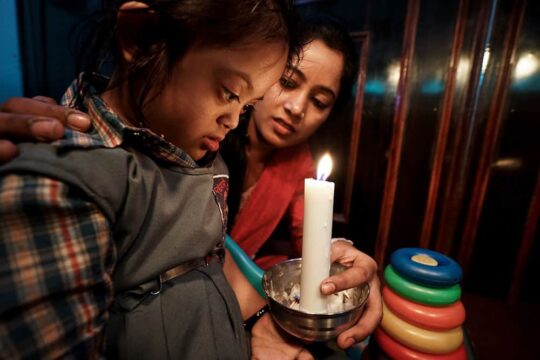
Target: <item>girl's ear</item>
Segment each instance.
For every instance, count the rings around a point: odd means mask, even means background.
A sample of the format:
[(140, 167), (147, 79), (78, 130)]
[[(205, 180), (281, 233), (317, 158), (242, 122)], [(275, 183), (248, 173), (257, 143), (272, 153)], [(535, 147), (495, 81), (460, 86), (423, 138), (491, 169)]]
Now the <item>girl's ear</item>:
[(130, 1), (121, 5), (118, 12), (117, 19), (117, 39), (123, 62), (127, 63), (131, 62), (136, 51), (144, 47), (155, 31), (158, 19), (156, 13), (150, 9), (148, 5), (144, 3), (136, 1)]

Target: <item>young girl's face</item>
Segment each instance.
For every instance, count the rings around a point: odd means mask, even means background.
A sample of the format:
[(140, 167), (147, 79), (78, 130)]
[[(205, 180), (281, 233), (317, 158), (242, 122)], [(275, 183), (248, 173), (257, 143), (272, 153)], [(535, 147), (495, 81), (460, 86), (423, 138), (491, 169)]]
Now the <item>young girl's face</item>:
[(339, 52), (328, 47), (320, 40), (315, 40), (304, 47), (302, 59), (298, 66), (290, 70), (288, 76), (284, 76), (265, 94), (264, 99), (255, 106), (251, 122), (264, 141), (276, 147), (288, 147), (307, 140), (328, 117), (340, 90), (340, 81), (343, 69), (343, 55)]
[(219, 144), (231, 129), (237, 126), (240, 115), (247, 106), (254, 105), (280, 77), (284, 70), (287, 58), (287, 46), (282, 42), (273, 42), (239, 47), (223, 48), (203, 46), (193, 46), (174, 67), (169, 80), (159, 95), (144, 107), (144, 113), (147, 124), (154, 132), (164, 135), (167, 140), (178, 146), (195, 160), (199, 160), (209, 151), (216, 152), (219, 148)]

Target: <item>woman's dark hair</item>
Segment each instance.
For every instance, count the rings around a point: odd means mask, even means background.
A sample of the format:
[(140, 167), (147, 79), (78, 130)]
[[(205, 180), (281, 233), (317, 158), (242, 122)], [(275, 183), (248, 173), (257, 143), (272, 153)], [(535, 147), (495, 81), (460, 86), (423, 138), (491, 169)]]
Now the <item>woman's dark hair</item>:
[[(137, 49), (127, 69), (108, 86), (113, 87), (124, 81), (128, 82), (132, 95), (137, 94), (134, 100), (138, 106), (139, 114), (142, 114), (142, 106), (149, 100), (148, 95), (152, 89), (160, 89), (165, 83), (173, 66), (195, 42), (209, 46), (230, 47), (240, 44), (255, 43), (277, 40), (288, 44), (291, 59), (297, 55), (300, 47), (297, 41), (295, 28), (297, 23), (296, 13), (291, 0), (143, 0), (151, 9), (138, 10), (143, 12), (154, 11), (158, 20), (148, 30), (137, 35)], [(106, 12), (90, 46), (86, 48), (82, 70), (87, 73), (99, 72), (102, 64), (113, 55), (118, 64), (118, 54), (116, 48), (116, 13), (124, 1), (109, 1), (104, 5)], [(74, 105), (79, 105), (87, 85), (83, 78), (82, 89)], [(144, 89), (133, 90), (133, 85), (144, 83)], [(150, 73), (152, 77), (152, 82), (142, 81)]]
[(340, 90), (333, 109), (338, 109), (347, 102), (351, 95), (351, 90), (357, 79), (359, 68), (358, 52), (354, 43), (346, 27), (340, 23), (338, 19), (327, 16), (319, 16), (305, 19), (303, 23), (299, 28), (298, 37), (300, 43), (307, 44), (316, 40), (320, 40), (328, 47), (342, 54), (343, 58), (343, 70), (340, 82)]
[[(343, 55), (343, 70), (340, 81), (340, 90), (329, 117), (333, 116), (335, 111), (340, 111), (351, 97), (352, 87), (357, 80), (359, 64), (357, 50), (346, 28), (337, 19), (325, 16), (307, 18), (301, 23), (298, 29), (298, 41), (304, 46), (315, 40), (320, 40), (327, 46)], [(246, 113), (242, 117), (238, 127), (229, 133), (222, 145), (220, 151), (229, 169), (230, 175), (228, 201), (229, 208), (228, 229), (231, 230), (239, 209), (246, 166), (245, 147), (248, 141), (246, 134), (250, 113)], [(302, 56), (300, 50), (300, 62)]]

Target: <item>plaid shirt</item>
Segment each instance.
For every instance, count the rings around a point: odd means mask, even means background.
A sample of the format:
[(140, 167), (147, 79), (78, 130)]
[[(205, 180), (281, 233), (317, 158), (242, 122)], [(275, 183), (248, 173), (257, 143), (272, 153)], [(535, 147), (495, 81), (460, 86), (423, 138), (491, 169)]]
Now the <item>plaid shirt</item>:
[[(112, 273), (116, 259), (110, 223), (97, 205), (81, 197), (80, 190), (54, 179), (41, 176), (18, 174), (10, 174), (0, 178), (0, 358), (98, 358), (101, 354), (103, 342), (103, 332), (107, 317), (107, 310), (113, 299)], [(150, 130), (127, 126), (111, 111), (99, 96), (96, 88), (91, 88), (84, 102), (85, 109), (93, 120), (93, 130), (88, 134), (67, 130), (65, 138), (54, 144), (60, 148), (113, 148), (121, 146), (126, 137), (130, 136), (130, 142), (139, 141), (149, 155), (162, 161), (193, 167), (197, 166), (189, 156)], [(77, 88), (75, 82), (64, 95), (63, 104), (69, 104)], [(93, 84), (105, 81), (95, 78)]]

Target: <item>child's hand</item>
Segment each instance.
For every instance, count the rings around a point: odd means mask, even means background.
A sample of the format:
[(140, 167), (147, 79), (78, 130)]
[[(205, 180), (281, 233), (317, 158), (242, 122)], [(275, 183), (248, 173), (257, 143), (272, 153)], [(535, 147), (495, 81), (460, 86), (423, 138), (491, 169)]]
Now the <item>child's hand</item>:
[(338, 346), (344, 349), (362, 341), (370, 335), (378, 325), (382, 317), (382, 299), (380, 289), (380, 283), (377, 273), (377, 264), (371, 257), (360, 251), (346, 241), (336, 241), (332, 245), (331, 261), (340, 263), (349, 268), (343, 272), (330, 277), (324, 280), (321, 286), (322, 293), (327, 295), (358, 286), (363, 283), (367, 282), (370, 287), (370, 294), (361, 317), (356, 325), (345, 331), (338, 336), (337, 341)]
[(15, 157), (18, 153), (15, 142), (24, 140), (50, 142), (62, 138), (64, 134), (64, 124), (76, 130), (85, 131), (90, 127), (90, 118), (84, 113), (65, 107), (56, 104), (55, 100), (47, 97), (38, 96), (34, 98), (12, 98), (0, 105), (0, 163), (8, 161)]
[(310, 360), (314, 359), (310, 352), (303, 347), (300, 342), (294, 339), (283, 332), (278, 327), (273, 321), (270, 314), (267, 313), (255, 324), (252, 330), (251, 345), (252, 355), (252, 359), (287, 360), (293, 359), (304, 360)]

